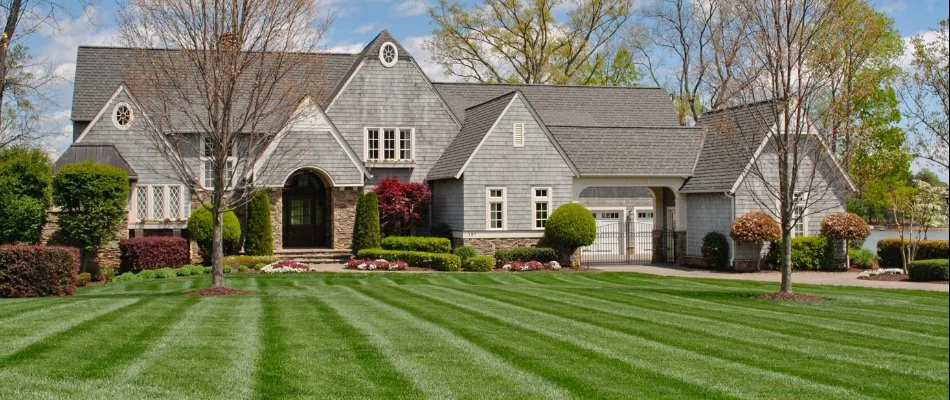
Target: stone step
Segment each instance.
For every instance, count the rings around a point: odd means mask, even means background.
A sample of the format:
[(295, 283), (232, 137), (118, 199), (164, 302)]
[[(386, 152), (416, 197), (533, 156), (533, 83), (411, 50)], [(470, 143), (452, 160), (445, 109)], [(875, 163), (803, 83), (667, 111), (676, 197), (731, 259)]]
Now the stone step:
[(288, 259), (297, 261), (306, 264), (343, 264), (351, 255), (349, 250), (318, 248), (300, 248), (298, 249), (283, 249), (274, 251), (274, 256), (283, 259)]

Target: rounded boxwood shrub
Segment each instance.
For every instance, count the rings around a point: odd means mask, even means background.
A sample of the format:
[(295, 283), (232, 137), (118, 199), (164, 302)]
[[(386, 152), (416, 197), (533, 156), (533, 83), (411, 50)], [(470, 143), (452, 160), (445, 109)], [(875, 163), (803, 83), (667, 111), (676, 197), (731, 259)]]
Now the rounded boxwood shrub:
[(462, 245), (457, 247), (453, 249), (452, 253), (460, 257), (463, 262), (467, 259), (478, 255), (476, 250), (471, 247)]
[[(209, 206), (203, 206), (196, 209), (188, 219), (187, 227), (190, 238), (195, 241), (198, 245), (206, 262), (210, 261), (212, 246), (213, 222), (213, 217)], [(223, 224), (222, 241), (224, 254), (227, 255), (236, 253), (240, 245), (241, 231), (240, 223), (235, 213), (231, 210), (226, 210), (223, 215)]]
[(944, 281), (948, 280), (948, 270), (950, 270), (950, 260), (946, 259), (930, 259), (928, 260), (916, 260), (909, 263), (907, 267), (910, 280), (919, 282), (926, 281)]
[(269, 256), (273, 254), (273, 235), (270, 210), (271, 206), (269, 197), (265, 191), (260, 190), (253, 193), (247, 207), (247, 226), (245, 238), (245, 254), (251, 256)]
[(566, 203), (554, 210), (546, 221), (544, 232), (545, 240), (557, 249), (563, 265), (571, 265), (570, 256), (580, 247), (592, 244), (596, 237), (596, 222), (591, 212), (582, 205), (575, 203)]
[(368, 192), (361, 195), (357, 200), (352, 247), (352, 253), (357, 254), (360, 250), (380, 247), (380, 239), (381, 237), (378, 198), (376, 192)]
[(701, 251), (705, 263), (709, 266), (722, 269), (727, 267), (729, 262), (729, 245), (726, 236), (719, 232), (714, 231), (707, 233), (704, 237)]
[(467, 258), (462, 261), (462, 269), (466, 271), (485, 272), (491, 271), (494, 264), (494, 259), (490, 256), (473, 256)]

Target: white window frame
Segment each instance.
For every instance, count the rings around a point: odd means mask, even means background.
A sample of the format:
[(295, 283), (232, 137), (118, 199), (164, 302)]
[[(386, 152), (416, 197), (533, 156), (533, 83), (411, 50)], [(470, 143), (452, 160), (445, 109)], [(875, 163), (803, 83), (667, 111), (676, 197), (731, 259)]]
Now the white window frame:
[[(135, 118), (134, 110), (130, 104), (126, 102), (119, 102), (113, 107), (112, 112), (111, 119), (113, 123), (116, 128), (122, 130), (126, 130), (130, 128), (134, 122)], [(120, 107), (126, 107), (129, 111), (129, 120), (127, 124), (123, 125), (119, 123), (117, 113)]]
[[(793, 217), (799, 221), (792, 227), (792, 237), (808, 236), (809, 232), (808, 226), (809, 218), (806, 214), (806, 208), (808, 201), (808, 192), (797, 192), (793, 194), (794, 205), (793, 203), (792, 214)], [(801, 213), (796, 217), (796, 209), (800, 207), (802, 209)], [(802, 229), (800, 235), (798, 232), (798, 224), (801, 224)]]
[[(514, 123), (512, 126), (512, 131), (513, 147), (525, 147), (525, 138), (526, 134), (525, 129), (525, 123)], [(520, 131), (520, 137), (518, 136)]]
[[(132, 194), (130, 199), (129, 216), (130, 223), (155, 222), (164, 223), (164, 219), (171, 219), (170, 206), (171, 206), (170, 195), (172, 187), (178, 187), (179, 196), (178, 203), (178, 219), (182, 222), (186, 221), (189, 216), (190, 206), (190, 197), (184, 185), (176, 184), (162, 184), (158, 185), (135, 185), (132, 190)], [(155, 189), (159, 189), (162, 196), (162, 209), (156, 213), (154, 199)], [(144, 202), (145, 206), (145, 210), (141, 210), (139, 202), (140, 198), (140, 189), (143, 189), (145, 197)], [(144, 211), (145, 218), (139, 218), (139, 212)], [(172, 223), (180, 223), (176, 219), (169, 222)]]
[[(203, 189), (213, 189), (213, 186), (208, 186), (206, 180), (206, 175), (207, 165), (209, 162), (213, 162), (213, 158), (206, 155), (206, 149), (207, 143), (205, 135), (200, 137), (199, 156), (199, 180)], [(236, 167), (235, 149), (232, 148), (231, 155), (226, 159), (232, 172), (231, 180), (226, 187), (230, 188), (234, 186), (234, 177), (233, 172)]]
[[(379, 49), (379, 59), (382, 65), (388, 68), (395, 66), (398, 61), (399, 55), (399, 51), (397, 46), (392, 42), (387, 41), (382, 44)], [(387, 47), (391, 47), (393, 50), (393, 57), (392, 61), (386, 61), (385, 59), (384, 52)]]
[[(552, 187), (531, 187), (531, 226), (533, 230), (544, 230), (544, 222), (542, 226), (538, 227), (539, 220), (537, 216), (537, 204), (546, 204), (547, 206), (546, 210), (545, 223), (547, 218), (549, 218), (552, 212), (553, 196), (552, 191)], [(537, 190), (546, 190), (546, 196), (537, 196)]]
[[(500, 231), (507, 230), (508, 211), (507, 206), (507, 187), (486, 187), (485, 196), (486, 226), (485, 224), (486, 230)], [(493, 228), (491, 223), (492, 221), (492, 216), (491, 203), (501, 203), (502, 209), (501, 228)], [(491, 196), (491, 191), (497, 191), (500, 190), (502, 195), (501, 197), (495, 197)]]
[[(412, 162), (415, 160), (416, 150), (415, 146), (416, 140), (416, 129), (413, 127), (364, 127), (363, 142), (363, 162)], [(378, 131), (377, 142), (378, 140), (378, 158), (370, 158), (369, 153), (369, 133), (372, 129)], [(385, 143), (385, 133), (388, 129), (394, 131), (394, 158), (386, 158), (385, 154), (386, 150)], [(402, 158), (402, 152), (404, 149), (402, 145), (401, 134), (404, 131), (409, 131), (409, 158)]]

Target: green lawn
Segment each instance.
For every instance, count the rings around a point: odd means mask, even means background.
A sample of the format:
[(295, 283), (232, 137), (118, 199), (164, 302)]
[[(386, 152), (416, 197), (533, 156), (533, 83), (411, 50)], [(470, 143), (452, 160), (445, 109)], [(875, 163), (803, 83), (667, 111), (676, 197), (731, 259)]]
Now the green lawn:
[(754, 299), (753, 295), (775, 290), (775, 285), (749, 282), (685, 279), (631, 274), (558, 272), (554, 273), (509, 273), (230, 275), (229, 286), (258, 291), (251, 297), (186, 297), (180, 292), (210, 284), (208, 276), (119, 283), (82, 289), (72, 298), (0, 300), (0, 399), (61, 398), (495, 398), (650, 398), (931, 399), (948, 397), (948, 297), (947, 293), (798, 286), (798, 291), (830, 298), (826, 303), (773, 302)]

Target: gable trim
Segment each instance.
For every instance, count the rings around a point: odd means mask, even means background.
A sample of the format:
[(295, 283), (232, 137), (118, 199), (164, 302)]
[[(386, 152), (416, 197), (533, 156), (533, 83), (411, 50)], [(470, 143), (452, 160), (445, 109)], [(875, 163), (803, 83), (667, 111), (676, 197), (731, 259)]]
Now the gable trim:
[(366, 58), (362, 58), (355, 68), (336, 92), (331, 100), (328, 104), (326, 110), (328, 111), (332, 109), (336, 102), (342, 94), (349, 86), (352, 81), (358, 73), (362, 68), (366, 62)]
[(462, 126), (462, 122), (459, 119), (449, 107), (447, 102), (446, 102), (441, 95), (435, 88), (427, 74), (426, 74), (414, 59), (410, 59), (413, 65), (419, 73), (423, 76), (426, 83), (431, 92), (435, 94), (436, 97), (446, 112), (450, 117), (455, 122), (460, 130)]
[(85, 137), (103, 116), (109, 108), (110, 105), (114, 103), (120, 93), (125, 93), (132, 100), (132, 96), (126, 89), (124, 84), (120, 84), (117, 89), (96, 115), (89, 123), (80, 135), (76, 139), (73, 143), (80, 143)]
[(768, 134), (766, 134), (751, 158), (744, 168), (735, 182), (728, 192), (730, 194), (735, 194), (753, 166), (757, 161), (773, 134), (773, 133), (777, 131), (777, 122), (770, 127)]
[(571, 170), (575, 178), (580, 176), (579, 170), (576, 167), (571, 159), (567, 155), (553, 134), (549, 130), (526, 96), (523, 96), (519, 90), (514, 98), (522, 97), (523, 102), (531, 115), (539, 125), (559, 154), (569, 167)]

